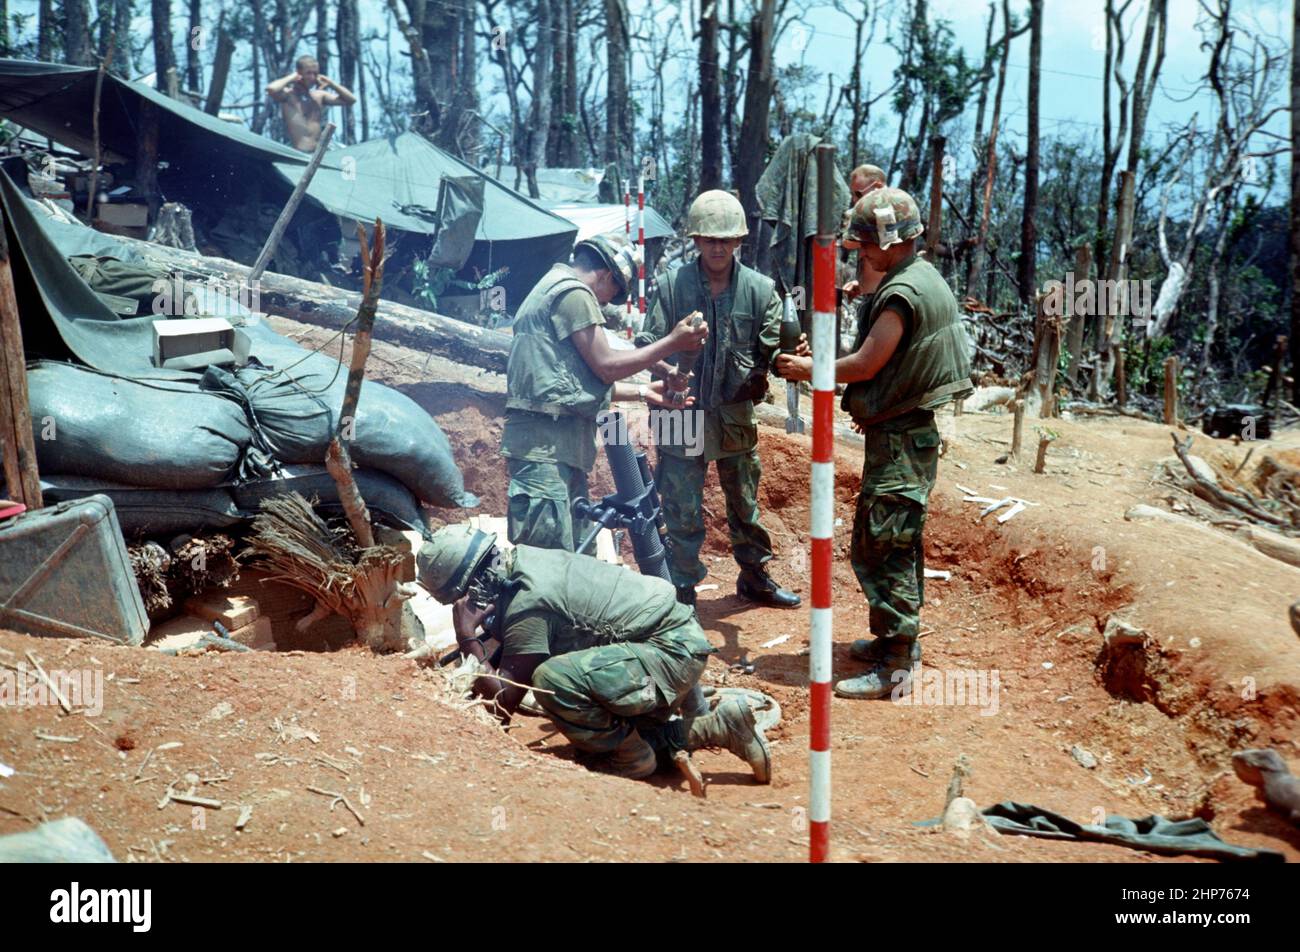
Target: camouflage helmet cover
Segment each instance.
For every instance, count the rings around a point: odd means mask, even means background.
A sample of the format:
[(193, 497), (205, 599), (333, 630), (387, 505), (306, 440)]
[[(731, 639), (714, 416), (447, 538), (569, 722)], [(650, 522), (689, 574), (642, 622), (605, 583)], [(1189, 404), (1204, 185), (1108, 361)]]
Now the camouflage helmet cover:
[(749, 233), (744, 210), (738, 199), (730, 193), (722, 190), (708, 190), (700, 194), (691, 204), (687, 218), (687, 236), (692, 237), (701, 237), (721, 239), (743, 238)]
[(416, 557), (417, 580), (441, 603), (448, 604), (464, 596), (473, 577), (492, 552), (496, 542), (496, 536), (462, 524), (444, 527), (436, 532), (430, 540), (422, 545)]
[(882, 250), (921, 235), (924, 230), (917, 204), (909, 194), (898, 188), (887, 187), (875, 189), (863, 196), (854, 207), (845, 241), (878, 245)]
[(595, 253), (613, 276), (619, 290), (609, 303), (619, 305), (625, 303), (633, 282), (638, 275), (642, 257), (639, 247), (629, 244), (622, 236), (601, 235), (579, 241), (574, 248), (586, 247)]

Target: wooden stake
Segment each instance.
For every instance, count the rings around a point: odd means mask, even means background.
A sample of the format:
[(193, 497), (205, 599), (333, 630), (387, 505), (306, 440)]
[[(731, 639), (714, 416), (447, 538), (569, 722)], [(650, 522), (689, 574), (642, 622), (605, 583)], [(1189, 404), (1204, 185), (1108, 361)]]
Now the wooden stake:
[(351, 472), (352, 466), (347, 444), (351, 441), (355, 426), (355, 414), (370, 348), (374, 321), (383, 275), (385, 234), (382, 222), (376, 219), (373, 248), (368, 248), (364, 227), (358, 224), (358, 235), (364, 268), (362, 302), (357, 315), (358, 329), (353, 341), (350, 371), (336, 432), (328, 447), (325, 464), (339, 491), (340, 502), (359, 544), (363, 549), (373, 547), (375, 543), (368, 512)]
[(100, 108), (103, 80), (105, 74), (111, 63), (115, 47), (115, 30), (110, 35), (108, 43), (108, 54), (101, 60), (97, 74), (93, 103), (92, 121), (93, 125), (93, 157), (94, 161), (89, 180), (86, 214), (88, 220), (93, 219), (95, 196), (97, 191), (99, 170), (102, 163), (102, 148), (100, 132)]
[(1045, 470), (1046, 457), (1048, 448), (1054, 437), (1040, 433), (1040, 437), (1037, 452), (1037, 456), (1034, 471), (1037, 474), (1042, 474)]
[(1012, 446), (1010, 452), (1011, 457), (1018, 460), (1021, 452), (1024, 416), (1024, 399), (1015, 399), (1012, 405), (1014, 417)]
[(1163, 422), (1168, 425), (1177, 425), (1178, 405), (1177, 381), (1179, 360), (1174, 354), (1164, 360), (1164, 409)]
[(25, 360), (20, 318), (14, 284), (5, 226), (0, 221), (0, 454), (3, 458), (3, 474), (8, 494), (32, 510), (43, 507), (29, 404)]
[(309, 164), (304, 171), (284, 208), (281, 212), (248, 277), (249, 285), (258, 280), (268, 264), (286, 230), (322, 160), (329, 142), (336, 128), (333, 123), (328, 123), (322, 132), (321, 138)]

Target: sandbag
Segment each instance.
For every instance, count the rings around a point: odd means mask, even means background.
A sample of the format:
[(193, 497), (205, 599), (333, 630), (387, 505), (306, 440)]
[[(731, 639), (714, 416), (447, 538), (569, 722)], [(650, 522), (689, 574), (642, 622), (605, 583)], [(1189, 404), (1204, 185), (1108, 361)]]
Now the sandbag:
[[(248, 519), (256, 515), (263, 500), (271, 496), (294, 491), (309, 500), (318, 499), (317, 509), (331, 514), (342, 513), (336, 485), (324, 466), (283, 466), (282, 475), (239, 483), (229, 487), (235, 505)], [(410, 528), (426, 532), (418, 501), (406, 486), (385, 473), (367, 469), (355, 469), (352, 475), (373, 520), (398, 528)]]
[(155, 378), (126, 379), (68, 363), (41, 361), (28, 370), (29, 399), (39, 468), (47, 472), (96, 478), (129, 485), (169, 489), (208, 488), (234, 477), (256, 473), (254, 461), (245, 458), (253, 436), (243, 407), (226, 395), (200, 391), (195, 380)]
[[(308, 352), (257, 322), (243, 327), (253, 341), (253, 352), (264, 367), (248, 366), (234, 373), (210, 367), (203, 378), (203, 387), (235, 397), (248, 405), (259, 432), (276, 459), (286, 463), (321, 463), (336, 425), (349, 371), (336, 357)], [(432, 417), (409, 397), (380, 383), (363, 382), (350, 450), (356, 466), (380, 470), (398, 479), (420, 500), (433, 506), (470, 508), (478, 505), (478, 499), (464, 489), (463, 477), (455, 462), (449, 441)]]
[(42, 495), (47, 505), (98, 494), (107, 495), (113, 502), (123, 532), (129, 539), (138, 535), (170, 535), (185, 532), (225, 528), (238, 524), (247, 518), (237, 507), (229, 491), (223, 487), (183, 490), (169, 490), (127, 485), (89, 477), (56, 474), (41, 476)]

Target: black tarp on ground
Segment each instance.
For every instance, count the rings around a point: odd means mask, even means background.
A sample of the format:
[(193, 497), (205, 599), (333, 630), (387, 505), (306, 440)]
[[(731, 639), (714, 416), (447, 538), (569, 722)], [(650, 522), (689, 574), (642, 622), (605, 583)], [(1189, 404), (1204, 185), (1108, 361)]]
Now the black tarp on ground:
[[(119, 318), (88, 287), (49, 237), (8, 175), (0, 171), (0, 196), (27, 359), (51, 362), (28, 380), (38, 455), (45, 472), (103, 479), (170, 490), (197, 489), (273, 476), (281, 463), (320, 463), (348, 377), (336, 359), (303, 350), (256, 321), (240, 328), (251, 339), (251, 353), (259, 362), (239, 371), (238, 382), (216, 380), (213, 374), (157, 369), (152, 363), (153, 317)], [(466, 492), (447, 439), (433, 419), (409, 398), (380, 384), (363, 383), (351, 449), (355, 462), (395, 476), (420, 500), (439, 506), (475, 506), (477, 498)], [(180, 390), (190, 405), (176, 438), (159, 443), (165, 428), (150, 425), (150, 417), (174, 412), (168, 392)], [(77, 380), (107, 382), (110, 392), (99, 400), (85, 400)], [(215, 464), (205, 446), (238, 447)], [(47, 415), (55, 426), (53, 441), (42, 435)], [(268, 429), (257, 418), (264, 412), (276, 422)], [(242, 424), (226, 426), (234, 410)], [(186, 425), (196, 436), (185, 439)], [(64, 473), (49, 464), (64, 464)]]

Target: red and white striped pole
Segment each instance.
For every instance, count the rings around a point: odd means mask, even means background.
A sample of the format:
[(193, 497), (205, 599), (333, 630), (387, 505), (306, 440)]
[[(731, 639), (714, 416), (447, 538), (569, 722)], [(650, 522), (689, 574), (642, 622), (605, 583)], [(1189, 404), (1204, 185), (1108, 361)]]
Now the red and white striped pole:
[[(630, 179), (622, 180), (625, 213), (625, 239), (627, 246), (631, 245)], [(625, 320), (626, 328), (630, 333), (632, 322), (632, 300), (630, 292), (626, 299), (626, 305)]]
[(637, 216), (638, 236), (637, 241), (640, 258), (638, 280), (638, 305), (640, 321), (640, 326), (644, 329), (646, 312), (645, 289), (645, 241), (644, 218), (645, 203), (644, 184), (644, 173), (638, 175), (638, 209)]
[(833, 175), (834, 147), (824, 144), (817, 146), (818, 206), (818, 232), (813, 241), (811, 344), (813, 356), (813, 395), (811, 500), (811, 582), (812, 596), (810, 646), (810, 862), (826, 862), (829, 854), (829, 826), (831, 807), (831, 760), (830, 733), (833, 617), (832, 602), (832, 568), (834, 509), (833, 423), (836, 356), (835, 313), (836, 246)]

